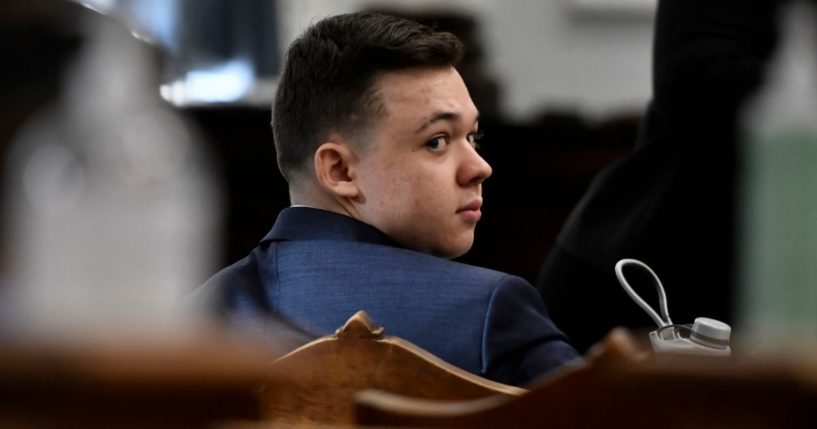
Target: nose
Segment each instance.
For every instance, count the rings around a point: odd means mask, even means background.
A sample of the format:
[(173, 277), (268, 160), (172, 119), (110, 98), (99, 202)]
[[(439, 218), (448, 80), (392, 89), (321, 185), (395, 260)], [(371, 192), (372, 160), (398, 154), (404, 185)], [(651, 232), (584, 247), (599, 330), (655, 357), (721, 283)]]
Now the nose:
[(480, 184), (492, 174), (492, 169), (488, 162), (483, 158), (479, 154), (476, 150), (470, 143), (466, 143), (464, 147), (463, 154), (457, 173), (457, 181), (459, 185), (463, 187)]

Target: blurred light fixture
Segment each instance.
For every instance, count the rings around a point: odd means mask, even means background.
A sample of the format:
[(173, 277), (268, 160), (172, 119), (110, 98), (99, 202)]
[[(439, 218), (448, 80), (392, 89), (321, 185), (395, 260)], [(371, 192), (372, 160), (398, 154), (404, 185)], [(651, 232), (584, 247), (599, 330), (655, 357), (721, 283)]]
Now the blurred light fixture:
[(160, 94), (166, 100), (176, 105), (189, 105), (219, 103), (228, 103), (240, 101), (251, 91), (255, 77), (250, 61), (235, 59), (206, 68), (191, 70), (182, 78), (160, 86)]
[(161, 74), (161, 86), (157, 90), (165, 100), (179, 106), (219, 104), (270, 105), (281, 61), (278, 41), (277, 0), (73, 0), (84, 6), (123, 22), (129, 27), (135, 37), (157, 46), (163, 51), (164, 59)]

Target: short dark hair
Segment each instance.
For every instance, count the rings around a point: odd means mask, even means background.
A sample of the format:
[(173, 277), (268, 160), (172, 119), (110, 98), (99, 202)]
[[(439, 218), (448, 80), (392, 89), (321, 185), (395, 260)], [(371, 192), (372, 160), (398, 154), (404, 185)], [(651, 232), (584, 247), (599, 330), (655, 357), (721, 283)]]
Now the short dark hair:
[(314, 24), (290, 45), (274, 102), (272, 124), (279, 168), (286, 179), (291, 182), (293, 174), (303, 169), (324, 138), (332, 131), (349, 134), (368, 126), (370, 121), (382, 113), (382, 106), (372, 87), (378, 73), (416, 67), (435, 67), (456, 66), (463, 54), (462, 42), (453, 34), (435, 31), (431, 28), (403, 18), (372, 12), (359, 12), (329, 17)]

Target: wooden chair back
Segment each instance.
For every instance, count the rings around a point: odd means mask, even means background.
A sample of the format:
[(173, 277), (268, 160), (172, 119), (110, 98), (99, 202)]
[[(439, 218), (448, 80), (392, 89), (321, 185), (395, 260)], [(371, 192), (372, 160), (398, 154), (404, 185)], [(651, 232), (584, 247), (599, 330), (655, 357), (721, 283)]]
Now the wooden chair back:
[(357, 424), (397, 427), (491, 428), (512, 426), (516, 428), (579, 428), (594, 427), (617, 428), (668, 428), (673, 429), (702, 428), (817, 428), (817, 368), (814, 364), (794, 365), (777, 361), (683, 356), (644, 358), (645, 354), (634, 348), (632, 338), (626, 331), (614, 331), (605, 341), (598, 353), (589, 357), (587, 366), (567, 369), (541, 382), (521, 397), (493, 397), (468, 401), (428, 401), (376, 391), (363, 392), (357, 396)]
[(380, 327), (363, 311), (359, 311), (332, 335), (321, 337), (276, 360), (272, 365), (273, 377), (289, 380), (286, 388), (265, 389), (262, 393), (262, 413), (265, 420), (285, 424), (352, 424), (354, 420), (354, 395), (360, 391), (373, 388), (416, 398), (444, 400), (465, 400), (495, 395), (506, 396), (519, 396), (526, 390), (494, 382), (472, 374), (451, 365), (406, 340), (384, 334), (384, 328)]

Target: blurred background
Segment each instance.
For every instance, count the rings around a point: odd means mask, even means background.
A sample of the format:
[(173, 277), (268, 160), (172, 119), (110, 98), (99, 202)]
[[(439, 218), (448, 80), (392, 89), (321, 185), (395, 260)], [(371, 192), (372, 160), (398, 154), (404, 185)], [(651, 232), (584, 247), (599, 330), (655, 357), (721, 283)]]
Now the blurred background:
[[(287, 187), (276, 167), (269, 112), (285, 47), (312, 22), (333, 14), (368, 9), (404, 15), (459, 35), (468, 47), (461, 71), (482, 116), (480, 127), (486, 134), (481, 150), (495, 170), (484, 190), (486, 201), (474, 248), (461, 260), (521, 276), (534, 283), (564, 221), (597, 172), (625, 156), (633, 148), (650, 92), (654, 0), (449, 0), (445, 1), (393, 0), (4, 0), (0, 6), (0, 45), (4, 65), (0, 68), (0, 208), (0, 322), (56, 326), (73, 319), (79, 327), (117, 322), (163, 326), (184, 322), (171, 303), (222, 267), (245, 256), (270, 228), (278, 212), (288, 205)], [(747, 239), (763, 250), (744, 256), (764, 266), (765, 278), (747, 274), (765, 285), (783, 277), (799, 288), (764, 319), (774, 319), (796, 305), (817, 302), (807, 266), (813, 245), (805, 205), (790, 208), (801, 215), (787, 221), (797, 231), (782, 237), (773, 231)], [(810, 178), (797, 177), (778, 185), (802, 196)], [(765, 291), (743, 301), (754, 310), (776, 293)], [(780, 194), (770, 187), (768, 200), (752, 199), (758, 214)], [(784, 267), (768, 264), (768, 254), (782, 254)], [(771, 214), (760, 219), (762, 225), (776, 224), (781, 218)], [(814, 321), (814, 313), (805, 308), (798, 317)]]

